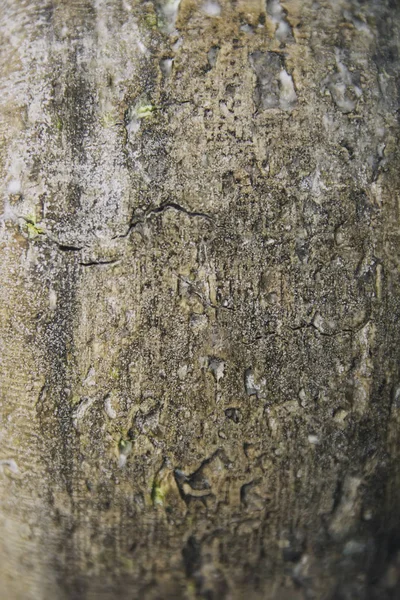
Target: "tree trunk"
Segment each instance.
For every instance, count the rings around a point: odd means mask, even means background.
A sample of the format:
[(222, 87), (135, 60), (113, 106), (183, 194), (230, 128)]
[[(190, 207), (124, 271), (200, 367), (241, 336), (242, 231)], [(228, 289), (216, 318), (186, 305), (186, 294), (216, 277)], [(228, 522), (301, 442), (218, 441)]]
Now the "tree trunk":
[(399, 133), (400, 13), (398, 0), (231, 0), (154, 0), (3, 0), (1, 7), (0, 169), (2, 175), (0, 337), (0, 595), (4, 600), (235, 599), (397, 599), (400, 593), (400, 422)]

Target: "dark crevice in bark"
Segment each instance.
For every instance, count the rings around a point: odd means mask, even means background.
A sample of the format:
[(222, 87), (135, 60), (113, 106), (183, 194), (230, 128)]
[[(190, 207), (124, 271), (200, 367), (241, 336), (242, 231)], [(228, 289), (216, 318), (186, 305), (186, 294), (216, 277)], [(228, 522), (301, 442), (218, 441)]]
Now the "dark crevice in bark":
[(84, 267), (100, 266), (118, 264), (120, 261), (120, 259), (112, 259), (108, 260), (104, 259), (105, 260), (96, 260), (84, 262), (79, 262), (80, 265)]
[(151, 215), (156, 214), (161, 214), (169, 210), (174, 210), (178, 212), (182, 213), (192, 218), (202, 218), (214, 223), (214, 218), (208, 214), (200, 212), (195, 211), (191, 211), (178, 204), (174, 202), (165, 202), (161, 206), (151, 209), (147, 210), (143, 217), (136, 219), (134, 215), (132, 218), (131, 223), (126, 233), (115, 236), (111, 239), (124, 238), (129, 237), (130, 233), (137, 227), (145, 223), (147, 219), (151, 217)]

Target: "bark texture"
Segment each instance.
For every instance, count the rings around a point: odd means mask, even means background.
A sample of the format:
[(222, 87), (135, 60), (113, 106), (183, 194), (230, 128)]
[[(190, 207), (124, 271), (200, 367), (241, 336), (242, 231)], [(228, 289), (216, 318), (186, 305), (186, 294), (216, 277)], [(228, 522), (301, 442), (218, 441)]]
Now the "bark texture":
[(230, 0), (153, 0), (3, 0), (0, 4), (0, 165), (2, 190), (0, 324), (0, 598), (9, 600), (214, 599), (340, 600), (397, 599), (400, 593), (400, 470), (399, 87), (399, 3), (395, 0)]

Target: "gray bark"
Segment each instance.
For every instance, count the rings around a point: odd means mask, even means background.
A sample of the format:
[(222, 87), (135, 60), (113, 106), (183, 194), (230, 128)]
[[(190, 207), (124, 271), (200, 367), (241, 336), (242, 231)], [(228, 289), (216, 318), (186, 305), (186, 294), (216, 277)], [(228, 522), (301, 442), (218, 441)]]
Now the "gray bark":
[(0, 322), (0, 597), (8, 600), (133, 599), (396, 599), (400, 593), (399, 163), (399, 5), (397, 1), (293, 0), (180, 1), (98, 0), (3, 0), (0, 5), (0, 164), (2, 188)]

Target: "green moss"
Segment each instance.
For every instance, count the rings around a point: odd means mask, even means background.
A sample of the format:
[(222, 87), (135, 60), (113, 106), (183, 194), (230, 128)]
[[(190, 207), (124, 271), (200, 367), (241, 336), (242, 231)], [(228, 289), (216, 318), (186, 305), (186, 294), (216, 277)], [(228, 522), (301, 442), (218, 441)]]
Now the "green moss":
[(55, 126), (58, 131), (62, 131), (63, 129), (63, 122), (59, 116), (57, 114)]
[(27, 223), (26, 228), (27, 226), (28, 235), (30, 239), (33, 239), (44, 233), (44, 230), (40, 227), (34, 225), (30, 223)]
[(125, 456), (127, 456), (131, 453), (132, 449), (132, 441), (128, 440), (122, 438), (119, 443), (118, 448), (119, 449), (119, 453)]
[(165, 502), (165, 493), (161, 486), (160, 482), (156, 480), (154, 480), (152, 488), (151, 497), (153, 505), (163, 506)]
[(36, 223), (36, 219), (35, 215), (29, 215), (25, 217), (23, 217), (25, 221), (25, 228), (27, 232), (30, 239), (33, 239), (45, 233), (43, 228)]
[(141, 104), (136, 107), (136, 115), (138, 119), (147, 119), (153, 116), (154, 112), (157, 110), (155, 106), (151, 104)]
[(118, 124), (118, 118), (114, 111), (110, 111), (105, 113), (100, 117), (100, 119), (101, 125), (105, 128), (110, 128)]
[(151, 29), (157, 29), (158, 27), (158, 20), (157, 15), (153, 12), (148, 12), (144, 15), (143, 19), (143, 23), (146, 28)]
[(123, 569), (124, 569), (129, 572), (132, 572), (134, 567), (135, 562), (133, 558), (122, 556), (121, 558), (120, 556), (120, 561)]
[(73, 406), (77, 405), (80, 401), (80, 396), (77, 394), (73, 394), (72, 398), (71, 399), (71, 403)]
[(120, 376), (120, 369), (116, 367), (115, 367), (111, 369), (110, 373), (110, 377), (114, 380), (118, 380)]

